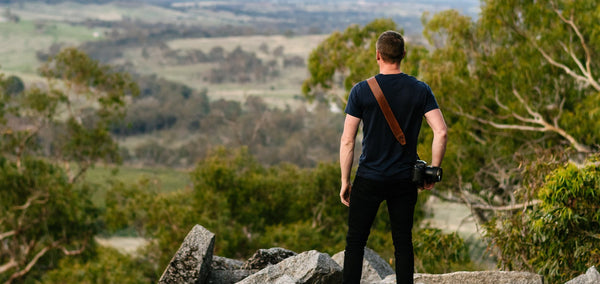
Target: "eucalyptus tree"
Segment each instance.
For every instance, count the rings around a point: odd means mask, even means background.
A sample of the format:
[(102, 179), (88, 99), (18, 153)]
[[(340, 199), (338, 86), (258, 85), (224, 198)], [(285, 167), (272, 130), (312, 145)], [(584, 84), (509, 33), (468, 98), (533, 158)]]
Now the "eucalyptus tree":
[(594, 199), (599, 194), (597, 162), (600, 140), (600, 93), (598, 72), (600, 64), (596, 59), (600, 51), (600, 37), (595, 24), (600, 20), (598, 1), (483, 1), (479, 18), (475, 21), (454, 11), (446, 11), (424, 19), (426, 37), (435, 50), (422, 66), (422, 75), (438, 92), (441, 104), (447, 108), (455, 142), (451, 144), (449, 164), (455, 173), (452, 194), (442, 196), (468, 204), (485, 229), (485, 234), (502, 267), (509, 269), (525, 269), (546, 275), (551, 282), (567, 280), (595, 263), (600, 256), (594, 248), (599, 244), (597, 233), (600, 221), (595, 214), (597, 210)]
[(62, 256), (81, 254), (93, 245), (93, 236), (97, 233), (99, 211), (91, 200), (92, 188), (82, 178), (87, 169), (99, 161), (113, 162), (118, 160), (118, 148), (108, 131), (109, 125), (124, 114), (126, 96), (138, 94), (137, 86), (130, 79), (128, 75), (113, 71), (110, 67), (101, 65), (76, 49), (70, 48), (62, 51), (41, 67), (40, 74), (46, 79), (46, 83), (28, 87), (19, 95), (10, 95), (4, 88), (0, 89), (0, 213), (0, 281), (9, 283), (30, 276), (35, 280), (44, 271), (53, 267)]
[(472, 201), (477, 207), (513, 210), (538, 201), (530, 200), (532, 193), (528, 191), (547, 171), (535, 171), (542, 165), (558, 164), (567, 159), (582, 161), (582, 158), (598, 151), (600, 139), (600, 90), (595, 72), (600, 65), (593, 58), (600, 51), (598, 43), (600, 39), (594, 25), (598, 20), (596, 1), (484, 1), (479, 19), (475, 21), (454, 11), (447, 11), (425, 18), (425, 35), (435, 49), (422, 68), (423, 76), (440, 95), (441, 104), (449, 110), (452, 127), (460, 145), (455, 144), (453, 164), (460, 174), (456, 183), (465, 196), (476, 191), (487, 198)]

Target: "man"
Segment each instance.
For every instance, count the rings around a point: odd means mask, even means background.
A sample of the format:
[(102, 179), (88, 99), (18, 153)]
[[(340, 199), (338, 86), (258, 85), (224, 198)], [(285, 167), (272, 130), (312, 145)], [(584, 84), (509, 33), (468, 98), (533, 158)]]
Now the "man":
[[(445, 152), (447, 127), (433, 94), (428, 85), (401, 71), (401, 60), (405, 57), (404, 40), (400, 34), (394, 31), (387, 31), (380, 35), (376, 44), (376, 59), (381, 73), (375, 76), (405, 136), (405, 145), (400, 144), (388, 124), (367, 82), (363, 81), (355, 85), (351, 90), (345, 112), (347, 113), (340, 145), (341, 181), (340, 199), (343, 204), (349, 207), (347, 242), (344, 263), (344, 283), (360, 283), (364, 250), (374, 218), (382, 201), (386, 200), (392, 228), (392, 235), (395, 251), (397, 284), (413, 283), (414, 261), (412, 238), (413, 215), (418, 193), (417, 187), (411, 180), (413, 167), (417, 159), (417, 142), (423, 115), (434, 134), (432, 146), (432, 166), (440, 167)], [(350, 180), (356, 135), (361, 119), (363, 123), (362, 152), (354, 182), (351, 186)], [(433, 189), (434, 183), (426, 183), (423, 188), (428, 190)]]

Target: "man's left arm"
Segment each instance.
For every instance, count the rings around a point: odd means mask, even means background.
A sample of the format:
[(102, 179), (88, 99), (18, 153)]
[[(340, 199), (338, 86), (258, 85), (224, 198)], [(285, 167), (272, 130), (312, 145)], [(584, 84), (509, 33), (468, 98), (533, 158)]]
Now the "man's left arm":
[[(432, 160), (431, 165), (436, 167), (440, 167), (446, 150), (447, 138), (447, 126), (444, 120), (441, 110), (438, 108), (425, 113), (425, 117), (428, 124), (432, 129), (434, 134), (432, 145)], [(429, 184), (425, 184), (424, 188), (428, 190), (432, 189), (434, 184), (433, 183)]]

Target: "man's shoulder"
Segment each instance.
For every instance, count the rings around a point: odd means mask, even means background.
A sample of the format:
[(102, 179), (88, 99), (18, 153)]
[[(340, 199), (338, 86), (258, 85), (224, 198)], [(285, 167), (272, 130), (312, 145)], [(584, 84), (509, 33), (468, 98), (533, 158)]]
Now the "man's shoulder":
[(353, 85), (352, 90), (359, 91), (363, 90), (366, 87), (368, 87), (367, 79), (365, 79)]
[(355, 84), (352, 88), (350, 92), (350, 96), (357, 96), (362, 94), (370, 90), (370, 88), (366, 80), (364, 80)]
[(425, 88), (430, 88), (428, 84), (413, 76), (406, 74), (406, 80), (420, 87)]

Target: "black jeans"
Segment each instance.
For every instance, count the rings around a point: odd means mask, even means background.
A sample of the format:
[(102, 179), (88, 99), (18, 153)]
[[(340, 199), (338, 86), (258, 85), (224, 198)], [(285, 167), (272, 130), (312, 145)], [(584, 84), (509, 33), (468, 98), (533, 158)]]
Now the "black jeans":
[(411, 181), (390, 183), (370, 180), (356, 176), (351, 191), (348, 221), (348, 231), (346, 239), (343, 278), (343, 283), (360, 283), (364, 251), (372, 224), (382, 201), (386, 199), (392, 230), (392, 235), (395, 251), (397, 284), (413, 283), (414, 263), (414, 255), (412, 241), (412, 231), (414, 210), (418, 194), (416, 186)]

